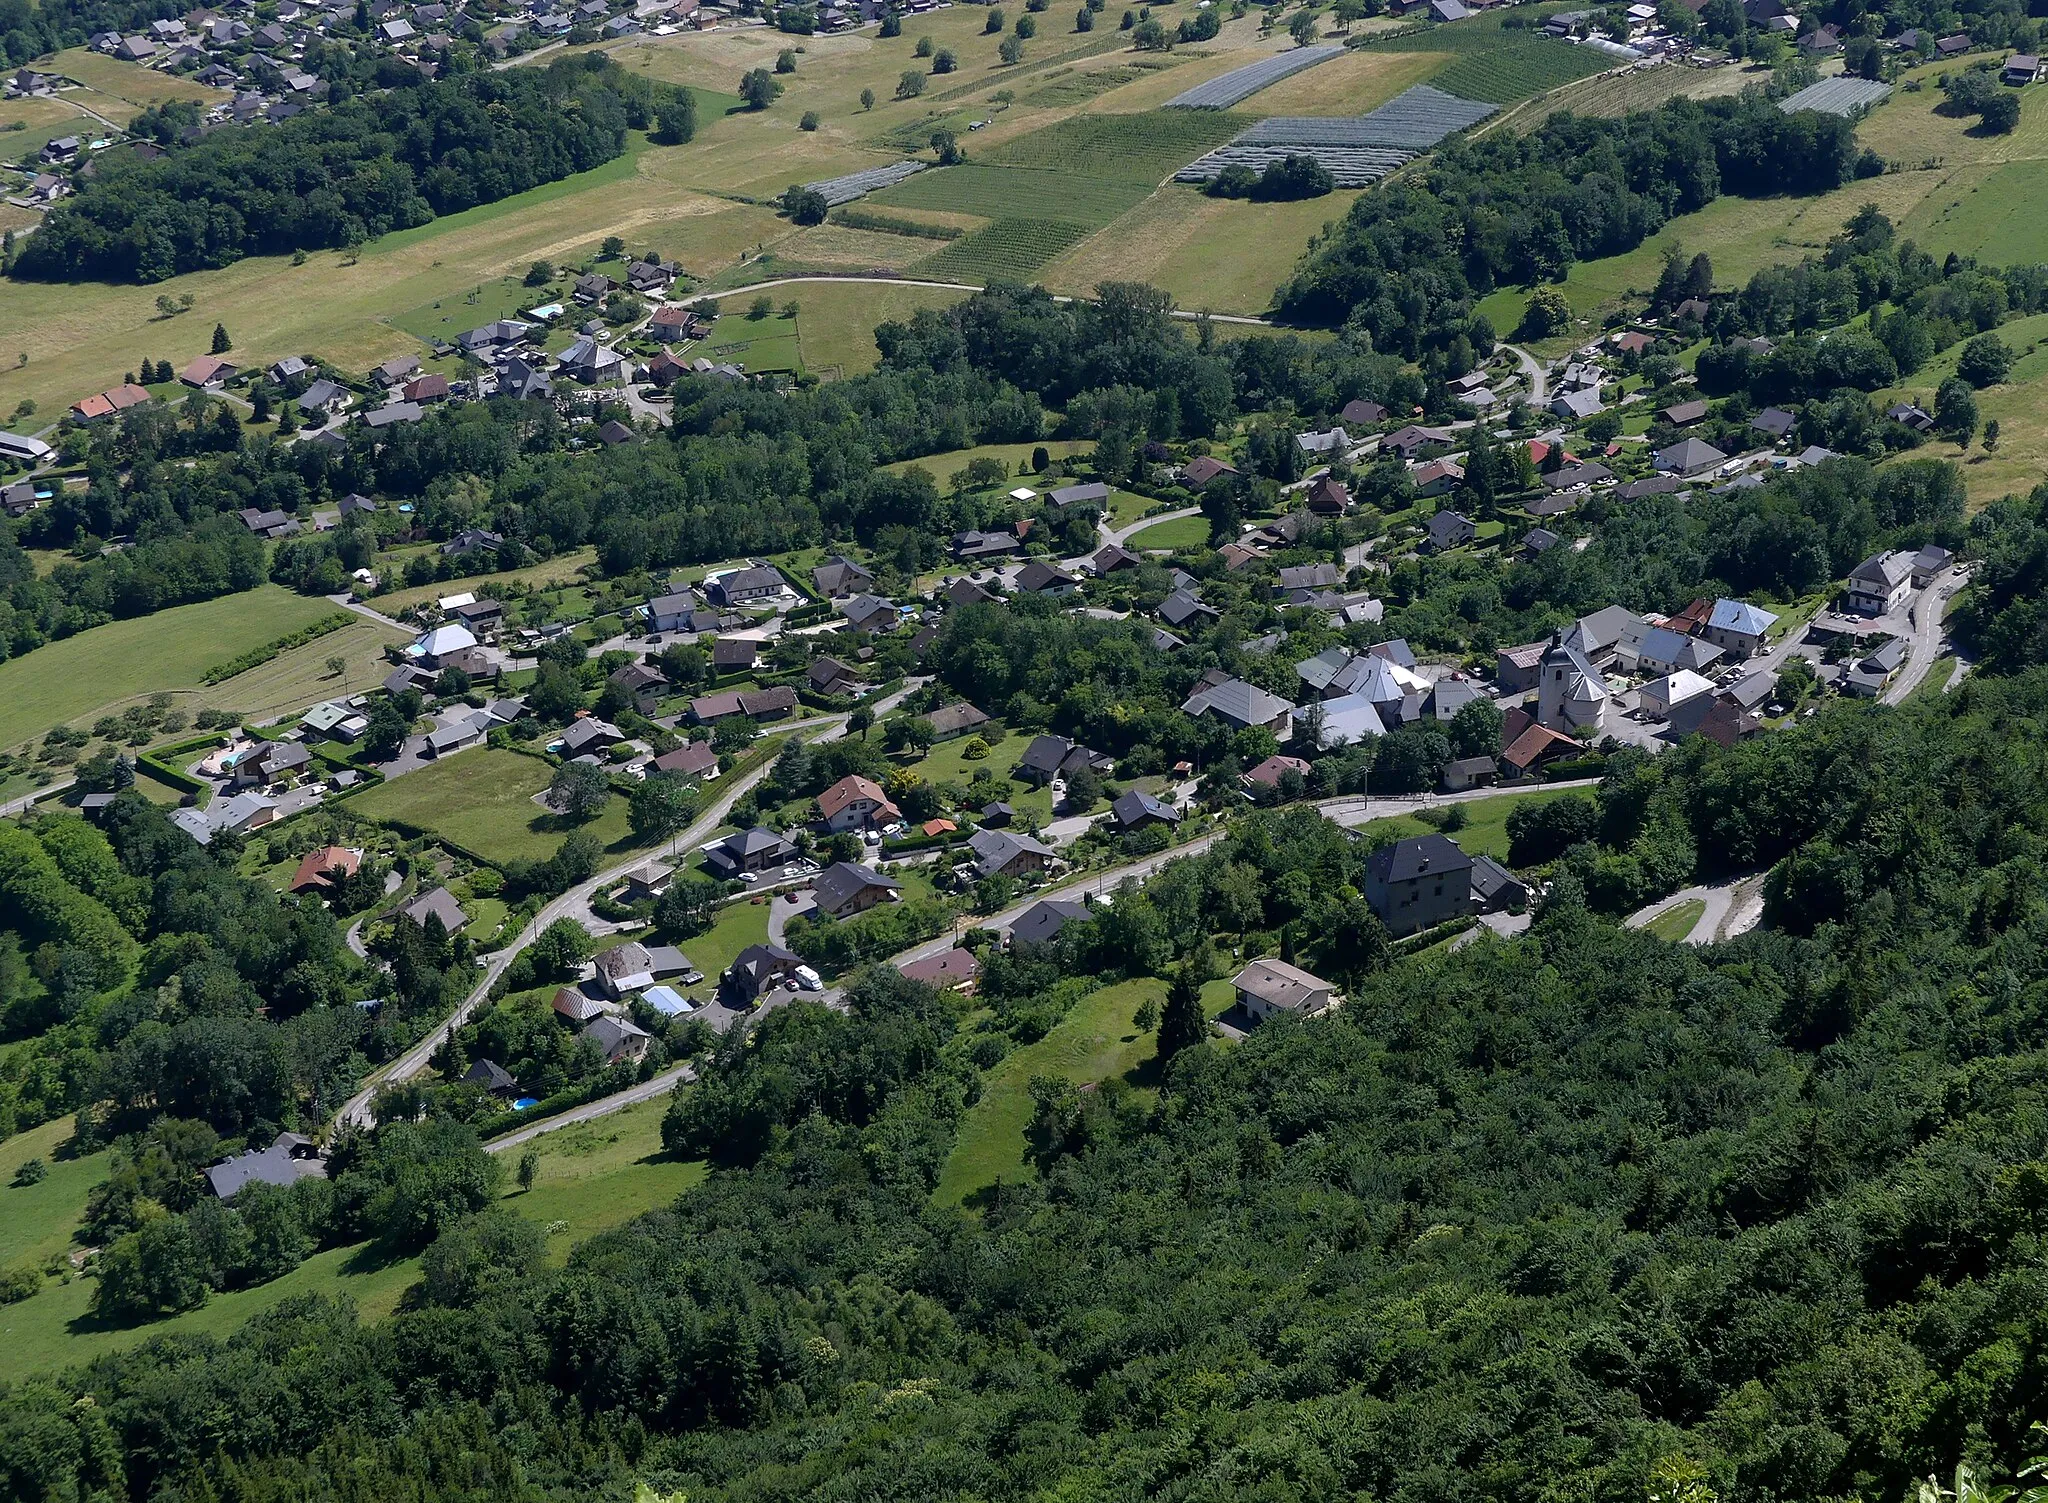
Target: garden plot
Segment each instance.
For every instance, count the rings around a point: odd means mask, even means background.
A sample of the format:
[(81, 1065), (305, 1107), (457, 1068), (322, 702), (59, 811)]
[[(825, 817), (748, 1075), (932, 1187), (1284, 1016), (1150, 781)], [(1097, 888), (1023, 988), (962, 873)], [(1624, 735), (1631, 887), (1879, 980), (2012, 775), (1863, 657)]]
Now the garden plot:
[(1419, 84), (1363, 117), (1352, 118), (1274, 117), (1249, 127), (1225, 145), (1175, 174), (1180, 182), (1207, 182), (1231, 166), (1245, 166), (1256, 172), (1291, 155), (1309, 155), (1329, 171), (1339, 187), (1367, 187), (1448, 136), (1495, 113), (1495, 106), (1468, 100)]
[(1225, 110), (1280, 80), (1344, 54), (1342, 46), (1309, 46), (1274, 55), (1204, 82), (1167, 101), (1165, 108), (1205, 110)]
[(1883, 100), (1892, 92), (1890, 84), (1844, 76), (1824, 79), (1780, 101), (1780, 109), (1789, 115), (1802, 109), (1848, 117)]
[(896, 185), (923, 170), (930, 164), (915, 160), (904, 160), (892, 164), (834, 178), (804, 184), (804, 189), (822, 194), (830, 208), (852, 202), (871, 192)]
[(1324, 138), (1329, 144), (1385, 147), (1419, 151), (1433, 147), (1448, 136), (1478, 123), (1497, 111), (1496, 105), (1470, 100), (1425, 84), (1412, 87), (1377, 109), (1355, 120), (1328, 121), (1272, 120), (1264, 123), (1270, 127), (1319, 127), (1328, 133)]
[(1256, 172), (1292, 156), (1309, 156), (1325, 168), (1339, 188), (1367, 187), (1414, 158), (1414, 153), (1388, 148), (1292, 143), (1247, 143), (1232, 143), (1197, 160), (1176, 174), (1176, 181), (1195, 183), (1209, 182), (1228, 168), (1242, 165)]

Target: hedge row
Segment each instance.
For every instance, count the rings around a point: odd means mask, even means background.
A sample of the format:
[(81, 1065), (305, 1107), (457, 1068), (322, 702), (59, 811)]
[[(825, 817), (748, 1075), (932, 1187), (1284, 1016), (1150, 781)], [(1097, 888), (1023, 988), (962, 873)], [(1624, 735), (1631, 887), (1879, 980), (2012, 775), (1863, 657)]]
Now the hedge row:
[(287, 651), (309, 643), (349, 625), (355, 618), (350, 612), (336, 611), (313, 622), (300, 630), (275, 639), (226, 662), (211, 666), (202, 673), (202, 683), (212, 686), (266, 663)]

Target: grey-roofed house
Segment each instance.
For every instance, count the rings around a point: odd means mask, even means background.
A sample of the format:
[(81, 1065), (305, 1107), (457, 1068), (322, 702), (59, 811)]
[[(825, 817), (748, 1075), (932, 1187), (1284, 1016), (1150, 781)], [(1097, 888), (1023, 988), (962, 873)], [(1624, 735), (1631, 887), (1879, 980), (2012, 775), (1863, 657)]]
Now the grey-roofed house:
[(751, 1002), (781, 982), (802, 964), (800, 957), (783, 947), (771, 945), (752, 945), (742, 951), (722, 979), (726, 993), (742, 1001)]
[(429, 920), (438, 920), (445, 932), (452, 935), (461, 931), (468, 921), (463, 909), (446, 886), (438, 886), (425, 893), (417, 896), (398, 910), (399, 915), (425, 930)]
[(813, 660), (806, 669), (806, 683), (813, 692), (830, 696), (851, 695), (860, 685), (861, 681), (857, 672), (850, 665), (828, 656), (822, 656)]
[(1239, 730), (1259, 725), (1271, 730), (1279, 741), (1286, 742), (1292, 734), (1292, 719), (1297, 706), (1240, 679), (1227, 679), (1220, 683), (1197, 689), (1180, 707), (1182, 712), (1197, 717), (1212, 714)]
[(1847, 602), (1850, 612), (1871, 616), (1882, 616), (1890, 613), (1903, 604), (1912, 587), (1913, 555), (1901, 551), (1872, 555), (1848, 575)]
[(873, 584), (873, 575), (861, 565), (843, 555), (836, 554), (812, 570), (814, 586), (819, 594), (829, 599), (836, 599), (864, 592)]
[(697, 606), (696, 598), (691, 591), (685, 590), (680, 592), (667, 594), (651, 599), (644, 608), (650, 631), (657, 633), (685, 630), (688, 619)]
[(1062, 510), (1079, 505), (1105, 506), (1110, 496), (1110, 486), (1100, 482), (1089, 482), (1062, 487), (1052, 491), (1047, 498), (1051, 505)]
[(1520, 910), (1528, 906), (1529, 894), (1527, 885), (1511, 871), (1493, 858), (1483, 855), (1472, 855), (1471, 860), (1471, 887), (1474, 905), (1478, 912), (1485, 913)]
[(209, 1186), (218, 1200), (230, 1200), (251, 1182), (284, 1187), (308, 1177), (326, 1177), (327, 1167), (311, 1140), (295, 1133), (281, 1131), (267, 1148), (249, 1151), (233, 1156), (205, 1170)]
[(1598, 414), (1603, 408), (1597, 385), (1559, 393), (1549, 404), (1550, 410), (1553, 414), (1568, 421), (1582, 420)]
[(1912, 582), (1915, 589), (1924, 588), (1952, 564), (1954, 556), (1950, 550), (1931, 543), (1923, 546), (1912, 558)]
[(593, 1020), (582, 1030), (580, 1037), (595, 1044), (607, 1064), (638, 1063), (646, 1057), (652, 1036), (625, 1017), (606, 1015)]
[(1016, 576), (1017, 589), (1034, 595), (1061, 596), (1072, 594), (1078, 587), (1077, 581), (1063, 571), (1040, 560), (1033, 560), (1025, 565)]
[(1639, 672), (1661, 676), (1684, 670), (1700, 672), (1723, 656), (1721, 648), (1709, 642), (1663, 627), (1655, 627), (1645, 634), (1635, 654)]
[(1036, 903), (1009, 927), (1012, 947), (1022, 948), (1051, 941), (1070, 923), (1092, 919), (1086, 903), (1068, 900), (1048, 899)]
[(1652, 464), (1658, 471), (1685, 476), (1699, 475), (1725, 462), (1728, 456), (1714, 446), (1696, 438), (1688, 438), (1655, 453)]
[(707, 847), (704, 852), (706, 863), (716, 875), (729, 880), (750, 872), (756, 873), (784, 866), (796, 856), (795, 848), (778, 834), (759, 826), (730, 835)]
[(1470, 876), (1472, 860), (1452, 839), (1440, 834), (1400, 839), (1374, 853), (1366, 863), (1364, 895), (1390, 934), (1399, 938), (1471, 913), (1475, 909)]
[(1057, 858), (1051, 849), (1028, 834), (1009, 830), (984, 828), (975, 832), (968, 841), (978, 875), (983, 877), (1000, 876), (1019, 878), (1042, 872)]
[(509, 1095), (517, 1092), (517, 1085), (513, 1076), (499, 1063), (486, 1058), (476, 1060), (462, 1076), (462, 1083), (476, 1085), (493, 1095)]
[(1177, 809), (1144, 790), (1131, 789), (1112, 802), (1111, 814), (1119, 830), (1128, 832), (1155, 826), (1176, 827), (1183, 817)]
[(1267, 958), (1252, 961), (1238, 973), (1232, 982), (1238, 1006), (1255, 1022), (1264, 1022), (1276, 1015), (1311, 1017), (1329, 1011), (1338, 1001), (1333, 985), (1283, 960)]
[(774, 597), (787, 591), (788, 585), (779, 570), (767, 563), (756, 563), (730, 572), (715, 580), (707, 580), (705, 586), (707, 596), (716, 603), (735, 606)]
[(1663, 420), (1675, 426), (1684, 427), (1704, 420), (1707, 414), (1707, 402), (1703, 399), (1691, 399), (1663, 409), (1660, 414)]
[(1477, 527), (1471, 520), (1454, 511), (1446, 510), (1436, 513), (1427, 526), (1427, 543), (1432, 550), (1440, 552), (1476, 540)]
[(1205, 622), (1220, 619), (1220, 613), (1186, 589), (1176, 589), (1166, 597), (1157, 610), (1157, 615), (1171, 627), (1186, 629), (1191, 622)]
[(560, 738), (560, 746), (564, 756), (572, 758), (586, 753), (606, 749), (627, 739), (623, 730), (608, 722), (591, 716), (572, 721), (564, 730)]
[(873, 634), (891, 631), (901, 622), (901, 616), (895, 604), (887, 599), (870, 593), (863, 593), (835, 601), (835, 608), (854, 630)]
[(900, 896), (901, 883), (863, 864), (838, 862), (818, 873), (811, 885), (817, 911), (831, 918), (841, 918), (864, 912), (881, 903), (895, 900)]
[(1326, 561), (1280, 568), (1273, 591), (1276, 595), (1287, 596), (1295, 593), (1330, 589), (1343, 583), (1344, 571), (1335, 564)]
[(633, 941), (607, 948), (595, 957), (593, 978), (597, 986), (615, 1002), (668, 978), (690, 976), (694, 969), (682, 951), (672, 946), (648, 946)]
[(1768, 407), (1751, 419), (1749, 426), (1767, 435), (1775, 441), (1782, 441), (1797, 425), (1797, 415), (1780, 407)]
[(1458, 792), (1492, 784), (1498, 777), (1498, 766), (1494, 757), (1483, 755), (1453, 760), (1445, 766), (1441, 780), (1443, 791)]
[(1633, 501), (1656, 495), (1673, 494), (1685, 488), (1678, 476), (1660, 475), (1647, 477), (1627, 484), (1618, 488), (1616, 495), (1624, 501)]
[(935, 740), (940, 741), (949, 740), (977, 730), (989, 722), (990, 716), (965, 700), (940, 707), (925, 717), (932, 728)]
[(1705, 639), (1721, 649), (1732, 659), (1744, 659), (1761, 649), (1771, 628), (1778, 619), (1777, 615), (1747, 602), (1722, 598), (1717, 599), (1702, 633)]

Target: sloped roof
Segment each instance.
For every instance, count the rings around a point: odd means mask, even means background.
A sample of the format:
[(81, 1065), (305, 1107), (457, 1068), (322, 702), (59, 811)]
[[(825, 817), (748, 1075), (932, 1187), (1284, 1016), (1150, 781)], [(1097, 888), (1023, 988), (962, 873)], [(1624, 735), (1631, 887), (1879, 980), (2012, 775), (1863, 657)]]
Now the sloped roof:
[(1734, 631), (1762, 637), (1778, 619), (1775, 614), (1744, 601), (1722, 598), (1715, 601), (1709, 621), (1709, 628)]

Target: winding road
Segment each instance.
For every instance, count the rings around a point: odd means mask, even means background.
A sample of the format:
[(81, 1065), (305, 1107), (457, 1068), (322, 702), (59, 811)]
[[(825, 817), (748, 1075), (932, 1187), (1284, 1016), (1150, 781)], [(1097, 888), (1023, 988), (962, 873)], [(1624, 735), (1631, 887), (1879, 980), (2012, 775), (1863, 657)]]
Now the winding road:
[(1908, 659), (1881, 697), (1881, 702), (1890, 706), (1902, 703), (1922, 682), (1939, 655), (1943, 634), (1943, 622), (1948, 605), (1965, 581), (1965, 571), (1954, 565), (1932, 579), (1927, 587), (1917, 594), (1911, 608), (1912, 631), (1908, 639)]
[(1732, 939), (1755, 928), (1762, 919), (1764, 875), (1758, 872), (1719, 883), (1689, 887), (1649, 904), (1624, 920), (1625, 928), (1642, 929), (1665, 914), (1695, 900), (1704, 903), (1704, 910), (1683, 942), (1694, 946)]
[[(372, 1103), (379, 1090), (420, 1073), (453, 1032), (466, 1024), (489, 1000), (492, 987), (518, 954), (554, 921), (585, 909), (593, 894), (622, 880), (626, 874), (656, 858), (656, 854), (644, 851), (553, 898), (526, 924), (515, 941), (486, 957), (476, 985), (450, 1015), (399, 1056), (372, 1072), (336, 1115), (333, 1125), (374, 1126)], [(693, 824), (672, 839), (662, 854), (670, 856), (708, 840), (724, 822), (734, 805), (773, 769), (771, 761), (733, 780)], [(878, 719), (926, 681), (915, 678), (873, 706)], [(810, 723), (824, 729), (819, 741), (835, 740), (846, 733), (846, 717), (834, 716)]]

